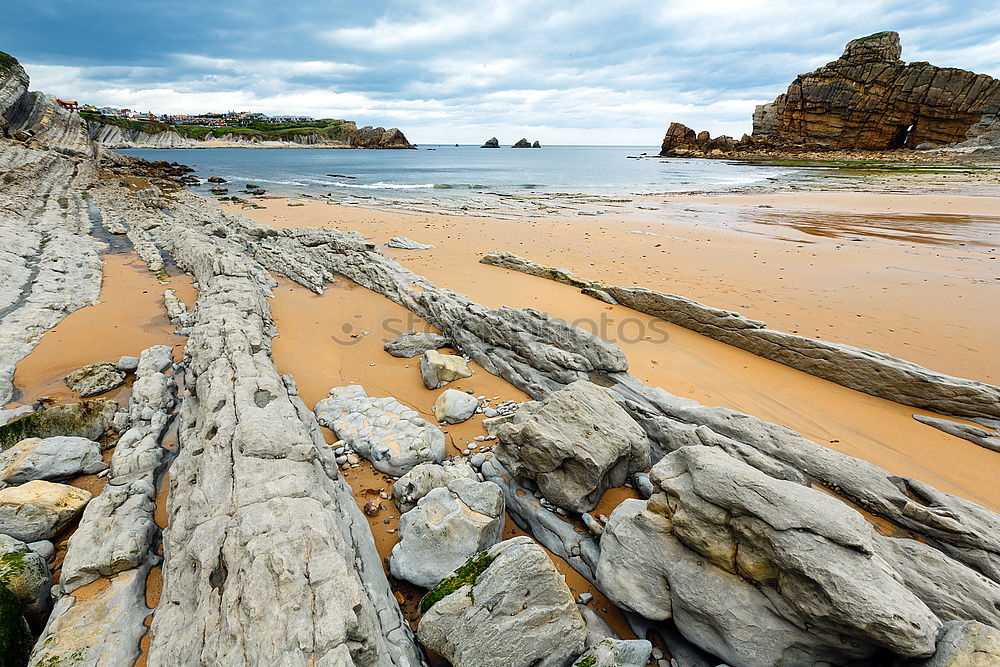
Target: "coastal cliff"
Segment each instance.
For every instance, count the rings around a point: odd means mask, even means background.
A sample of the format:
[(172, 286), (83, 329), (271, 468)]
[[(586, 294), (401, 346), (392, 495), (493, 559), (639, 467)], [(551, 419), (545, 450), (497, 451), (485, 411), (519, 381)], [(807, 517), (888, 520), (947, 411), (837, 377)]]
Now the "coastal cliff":
[(274, 131), (243, 128), (208, 128), (188, 126), (171, 126), (160, 123), (139, 123), (90, 115), (85, 122), (90, 139), (106, 148), (196, 148), (219, 147), (302, 148), (410, 149), (414, 148), (399, 129), (366, 126), (359, 129), (354, 121), (318, 121), (318, 127), (299, 127)]
[(904, 63), (900, 58), (902, 50), (897, 32), (881, 32), (849, 42), (840, 58), (812, 72), (799, 75), (774, 102), (758, 106), (753, 115), (753, 133), (738, 140), (726, 136), (711, 138), (707, 132), (697, 133), (678, 123), (671, 124), (664, 139), (661, 155), (783, 149), (834, 150), (871, 150), (924, 149), (956, 145), (965, 147), (988, 146), (1000, 139), (1000, 81), (989, 76), (955, 68), (938, 67), (925, 62)]

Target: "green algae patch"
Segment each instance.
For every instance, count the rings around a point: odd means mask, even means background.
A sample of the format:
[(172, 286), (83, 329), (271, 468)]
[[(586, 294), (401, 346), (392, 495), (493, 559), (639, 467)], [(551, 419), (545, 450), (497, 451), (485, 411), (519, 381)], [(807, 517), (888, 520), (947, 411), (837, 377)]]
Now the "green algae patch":
[(583, 657), (574, 663), (572, 667), (594, 667), (597, 661), (596, 657), (592, 655), (588, 655)]
[(421, 614), (425, 613), (437, 602), (466, 585), (474, 585), (482, 573), (487, 569), (494, 559), (485, 552), (479, 552), (471, 557), (451, 575), (440, 582), (429, 591), (420, 601), (420, 610)]
[(27, 664), (28, 659), (32, 646), (32, 636), (27, 624), (22, 615), (20, 605), (16, 597), (4, 586), (0, 584), (0, 667), (22, 667)]
[(70, 404), (56, 406), (37, 412), (26, 415), (0, 427), (0, 451), (5, 450), (24, 439), (37, 437), (42, 438), (57, 436), (76, 436), (96, 440), (109, 428), (114, 414), (117, 409), (117, 403), (109, 399), (92, 399)]

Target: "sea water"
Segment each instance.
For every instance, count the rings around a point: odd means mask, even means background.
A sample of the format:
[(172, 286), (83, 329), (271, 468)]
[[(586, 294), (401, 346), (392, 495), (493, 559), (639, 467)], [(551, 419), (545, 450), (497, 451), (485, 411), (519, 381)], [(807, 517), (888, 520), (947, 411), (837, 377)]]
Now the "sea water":
[[(121, 152), (151, 160), (174, 161), (191, 166), (202, 180), (218, 175), (229, 181), (230, 194), (237, 194), (248, 183), (260, 186), (270, 194), (296, 196), (307, 195), (399, 205), (431, 204), (443, 208), (480, 209), (511, 208), (513, 203), (539, 207), (541, 202), (564, 202), (574, 198), (593, 201), (636, 196), (694, 192), (721, 193), (775, 186), (798, 171), (790, 168), (701, 159), (659, 158), (655, 146), (549, 146), (538, 149), (482, 149), (477, 146), (425, 145), (415, 150), (283, 149), (222, 148), (190, 149), (129, 149)], [(207, 192), (211, 184), (205, 183), (194, 190)]]

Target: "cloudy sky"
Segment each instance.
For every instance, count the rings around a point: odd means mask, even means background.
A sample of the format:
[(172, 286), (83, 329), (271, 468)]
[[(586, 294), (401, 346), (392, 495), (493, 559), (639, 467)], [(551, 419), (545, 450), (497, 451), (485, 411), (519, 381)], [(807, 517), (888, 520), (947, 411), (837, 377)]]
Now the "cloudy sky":
[(153, 2), (149, 0), (4, 0), (4, 19), (0, 27), (0, 48), (21, 60), (32, 79), (32, 88), (96, 104), (108, 104), (161, 113), (240, 110), (345, 118), (368, 124), (400, 127), (412, 141), (478, 143), (495, 134), (505, 142), (524, 136), (550, 143), (657, 145), (669, 121), (679, 120), (695, 128), (737, 135), (749, 130), (754, 105), (773, 99), (797, 75), (837, 58), (849, 39), (889, 28), (901, 33), (905, 59), (966, 68), (1000, 77), (1000, 2), (994, 0), (935, 2), (920, 0), (745, 0), (741, 1), (605, 0), (402, 1), (240, 0)]

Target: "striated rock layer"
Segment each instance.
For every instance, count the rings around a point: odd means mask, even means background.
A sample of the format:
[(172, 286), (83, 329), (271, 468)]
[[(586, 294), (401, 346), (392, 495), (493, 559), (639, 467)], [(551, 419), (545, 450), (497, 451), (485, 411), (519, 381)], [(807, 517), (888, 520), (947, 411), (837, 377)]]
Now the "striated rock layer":
[(901, 48), (897, 32), (881, 32), (849, 42), (840, 58), (810, 73), (800, 74), (774, 102), (758, 106), (753, 115), (753, 134), (738, 141), (728, 136), (710, 138), (707, 132), (696, 133), (680, 123), (672, 123), (664, 139), (660, 155), (762, 150), (792, 147), (839, 149), (890, 150), (904, 148), (925, 148), (955, 144), (967, 146), (987, 146), (1000, 139), (1000, 81), (989, 76), (955, 68), (938, 67), (925, 62), (904, 63), (900, 58)]

